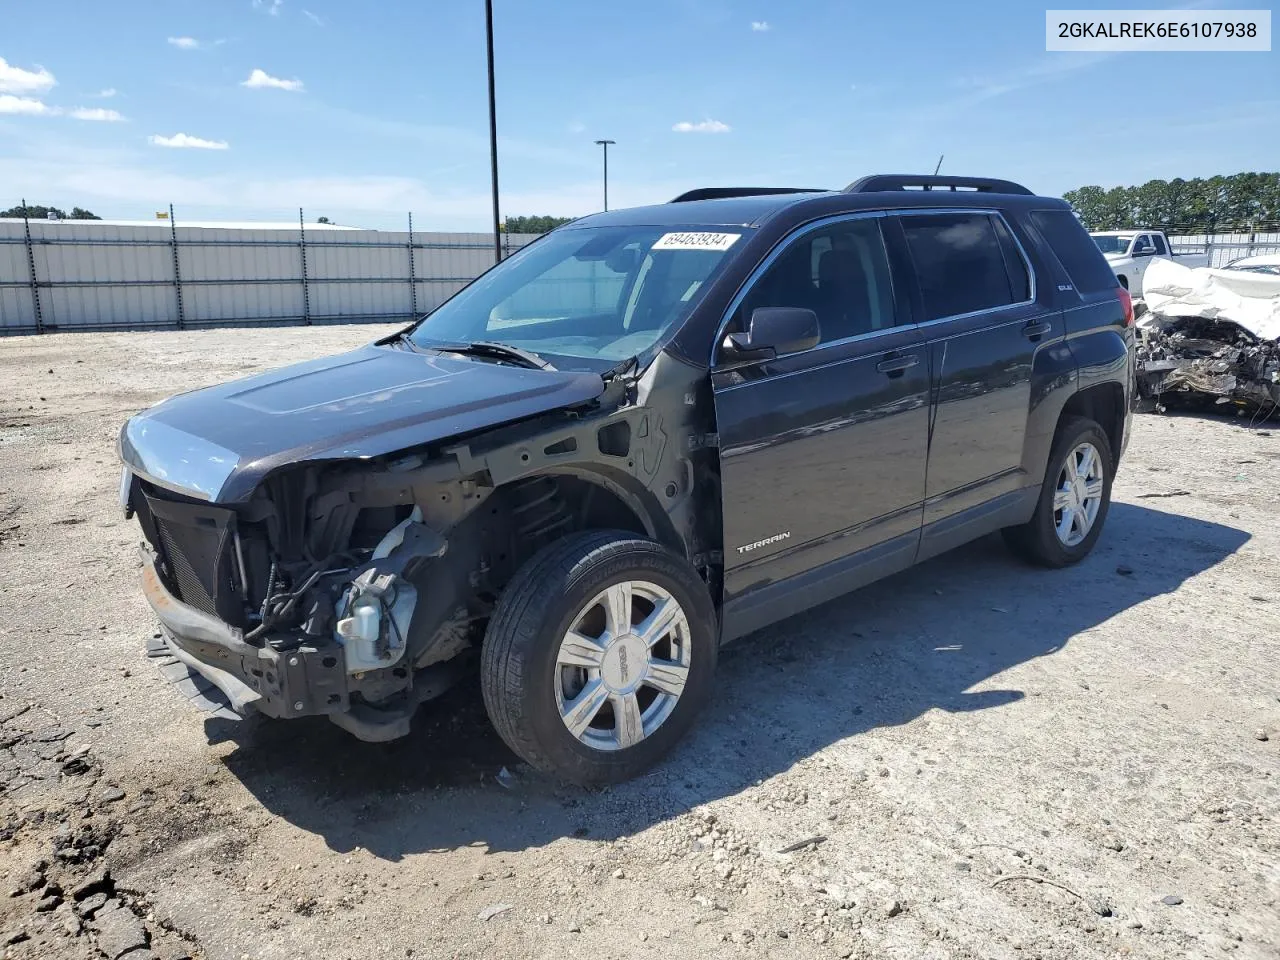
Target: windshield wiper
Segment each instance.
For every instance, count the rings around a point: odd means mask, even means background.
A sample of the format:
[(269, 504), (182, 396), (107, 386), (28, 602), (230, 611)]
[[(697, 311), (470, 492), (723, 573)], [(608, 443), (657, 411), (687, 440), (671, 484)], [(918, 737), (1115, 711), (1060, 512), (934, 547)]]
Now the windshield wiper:
[(493, 356), (495, 358), (513, 360), (531, 368), (540, 369), (551, 371), (555, 369), (552, 365), (537, 353), (496, 341), (473, 341), (457, 352), (468, 354)]
[(414, 340), (407, 335), (402, 335), (401, 339), (412, 349), (422, 348), (466, 355), (486, 357), (515, 363), (526, 368), (554, 371), (556, 368), (538, 354), (531, 351), (494, 341), (448, 341)]

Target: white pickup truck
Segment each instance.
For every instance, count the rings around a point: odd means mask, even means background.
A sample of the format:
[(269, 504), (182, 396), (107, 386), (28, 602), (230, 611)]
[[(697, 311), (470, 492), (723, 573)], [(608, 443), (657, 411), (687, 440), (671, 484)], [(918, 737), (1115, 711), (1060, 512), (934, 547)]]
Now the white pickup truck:
[(1092, 231), (1091, 236), (1103, 254), (1122, 285), (1136, 296), (1142, 296), (1142, 276), (1154, 258), (1165, 258), (1187, 267), (1208, 267), (1208, 256), (1204, 254), (1173, 254), (1166, 235), (1161, 231), (1148, 230)]

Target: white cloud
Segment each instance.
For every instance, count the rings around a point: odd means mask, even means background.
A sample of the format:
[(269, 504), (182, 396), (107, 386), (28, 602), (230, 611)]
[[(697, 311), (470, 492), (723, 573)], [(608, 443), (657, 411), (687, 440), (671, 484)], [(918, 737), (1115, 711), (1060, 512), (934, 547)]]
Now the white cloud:
[(114, 88), (106, 88), (93, 95), (95, 97), (105, 99), (115, 97), (118, 91)]
[(52, 74), (43, 67), (37, 67), (34, 71), (11, 65), (3, 58), (0, 58), (0, 93), (22, 94), (46, 91), (56, 85), (56, 80)]
[(731, 131), (731, 126), (720, 121), (711, 119), (706, 119), (700, 122), (695, 123), (687, 121), (682, 121), (673, 125), (672, 130), (681, 133), (726, 133)]
[(0, 114), (43, 115), (52, 115), (58, 112), (55, 108), (51, 108), (38, 99), (19, 97), (8, 94), (0, 94)]
[(70, 112), (70, 116), (76, 119), (89, 121), (110, 122), (120, 122), (126, 119), (114, 109), (78, 107)]
[(323, 18), (309, 10), (303, 8), (302, 13), (314, 24), (321, 27), (325, 26), (326, 22)]
[(296, 92), (303, 91), (304, 85), (302, 81), (297, 79), (284, 79), (271, 76), (261, 69), (255, 68), (247, 79), (241, 85), (251, 88), (272, 88)]
[(283, 0), (253, 0), (253, 7), (256, 9), (262, 9), (272, 16), (279, 16), (280, 10), (283, 4)]
[(586, 125), (580, 121), (572, 121), (568, 127), (568, 131), (573, 134), (580, 134), (586, 131)]
[(225, 150), (229, 148), (229, 144), (225, 141), (214, 141), (188, 135), (184, 133), (178, 133), (170, 137), (158, 135), (151, 135), (148, 139), (152, 145), (169, 148), (184, 148), (218, 150)]
[(754, 32), (767, 32), (771, 30), (771, 25), (766, 21), (751, 21), (751, 30)]
[(201, 46), (200, 42), (195, 38), (187, 36), (179, 37), (168, 37), (167, 42), (171, 45), (181, 49), (191, 50), (197, 49)]

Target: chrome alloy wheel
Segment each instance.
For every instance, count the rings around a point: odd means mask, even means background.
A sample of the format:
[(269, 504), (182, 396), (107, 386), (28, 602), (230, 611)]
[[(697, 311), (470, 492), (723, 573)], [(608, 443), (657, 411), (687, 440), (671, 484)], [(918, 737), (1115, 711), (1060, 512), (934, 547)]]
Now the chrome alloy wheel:
[(555, 693), (559, 713), (567, 729), (583, 744), (596, 750), (609, 751), (631, 747), (653, 734), (672, 713), (684, 689), (689, 674), (692, 642), (688, 618), (676, 599), (666, 589), (647, 581), (623, 581), (600, 592), (579, 611), (561, 642), (556, 658)]
[(1100, 453), (1092, 443), (1084, 442), (1075, 447), (1065, 460), (1057, 479), (1053, 503), (1055, 531), (1060, 542), (1066, 547), (1075, 547), (1087, 537), (1096, 520), (1102, 500), (1104, 484), (1104, 467)]

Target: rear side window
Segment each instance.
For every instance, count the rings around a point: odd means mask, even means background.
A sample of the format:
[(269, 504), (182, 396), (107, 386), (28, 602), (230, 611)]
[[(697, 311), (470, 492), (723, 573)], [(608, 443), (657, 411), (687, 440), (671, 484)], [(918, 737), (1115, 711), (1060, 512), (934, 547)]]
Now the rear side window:
[(925, 321), (1009, 305), (1028, 300), (1029, 281), (1020, 257), (1016, 259), (1022, 274), (1017, 290), (1006, 265), (1006, 257), (993, 217), (983, 214), (929, 214), (903, 217), (902, 222), (922, 295)]
[(1094, 293), (1113, 290), (1119, 285), (1114, 273), (1096, 244), (1073, 214), (1065, 210), (1031, 212), (1029, 216), (1034, 225), (1044, 237), (1062, 265), (1078, 291), (1082, 293)]
[(1155, 249), (1157, 255), (1168, 256), (1168, 251), (1164, 237), (1158, 234), (1152, 235), (1152, 237)]

